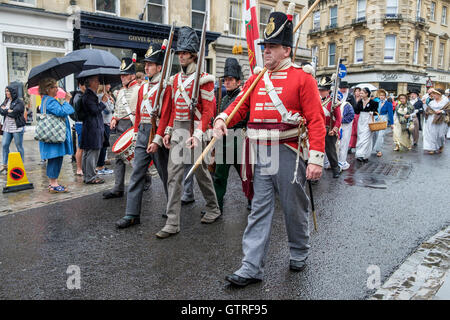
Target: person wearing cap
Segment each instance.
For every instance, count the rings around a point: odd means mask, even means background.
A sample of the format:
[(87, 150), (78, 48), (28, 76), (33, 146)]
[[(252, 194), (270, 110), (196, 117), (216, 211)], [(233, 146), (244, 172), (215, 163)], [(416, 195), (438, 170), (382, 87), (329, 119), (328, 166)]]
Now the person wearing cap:
[[(246, 170), (243, 179), (248, 182), (248, 192), (253, 192), (252, 208), (243, 237), (243, 251), (244, 255), (241, 266), (237, 271), (227, 276), (226, 280), (235, 286), (242, 287), (262, 280), (264, 276), (264, 267), (269, 246), (269, 242), (275, 208), (275, 194), (278, 194), (285, 219), (290, 254), (289, 267), (292, 271), (301, 271), (305, 268), (310, 249), (309, 226), (309, 199), (305, 189), (307, 180), (319, 180), (322, 174), (325, 148), (325, 116), (322, 108), (316, 80), (299, 66), (292, 63), (293, 33), (293, 5), (289, 4), (289, 13), (271, 12), (264, 34), (264, 61), (267, 71), (227, 126), (232, 128), (250, 113), (247, 129), (248, 137), (245, 144), (249, 149), (243, 151), (246, 160), (244, 165)], [(214, 136), (219, 139), (228, 133), (226, 122), (232, 112), (258, 76), (257, 71), (247, 81), (242, 91), (231, 105), (215, 119)], [(309, 133), (309, 150), (303, 148), (306, 136), (299, 136), (299, 130), (305, 122)]]
[[(216, 169), (214, 175), (214, 185), (220, 210), (223, 212), (224, 204), (224, 198), (226, 191), (230, 167), (234, 166), (240, 177), (241, 173), (241, 156), (238, 152), (238, 150), (242, 150), (242, 130), (245, 129), (248, 121), (248, 116), (232, 128), (232, 132), (229, 132), (229, 138), (225, 138), (216, 145), (216, 153), (215, 157), (216, 161)], [(241, 91), (240, 85), (241, 87), (242, 72), (238, 60), (234, 58), (227, 58), (225, 62), (224, 77), (224, 83), (226, 90), (226, 94), (223, 98), (219, 107), (220, 112), (222, 112), (234, 101)], [(229, 156), (233, 154), (233, 158)]]
[[(130, 58), (123, 58), (120, 70), (120, 74), (122, 85), (122, 87), (119, 91), (116, 101), (115, 109), (111, 123), (111, 130), (116, 129), (116, 132), (119, 137), (125, 132), (132, 127), (134, 123), (134, 119), (140, 86), (136, 80), (136, 68), (134, 59)], [(125, 178), (126, 164), (119, 155), (116, 154), (114, 171), (115, 177), (115, 184), (112, 190), (107, 191), (103, 194), (103, 198), (106, 199), (118, 198), (123, 197), (125, 188)]]
[[(387, 122), (390, 128), (394, 123), (393, 114), (394, 114), (393, 109), (393, 105), (387, 99), (387, 91), (383, 89), (378, 89), (378, 108), (377, 112), (378, 114), (375, 118), (376, 121)], [(380, 130), (373, 133), (373, 153), (376, 153), (377, 157), (382, 157), (382, 153), (381, 151), (384, 144), (384, 137), (386, 130)]]
[(133, 170), (130, 178), (127, 195), (127, 200), (125, 216), (116, 222), (117, 228), (121, 229), (129, 227), (140, 223), (140, 219), (143, 195), (146, 182), (147, 169), (153, 160), (163, 185), (167, 200), (167, 167), (169, 152), (163, 145), (163, 140), (164, 130), (169, 120), (171, 111), (171, 87), (167, 86), (161, 94), (157, 120), (158, 127), (154, 138), (149, 147), (149, 141), (152, 129), (151, 116), (159, 85), (166, 48), (159, 44), (151, 44), (145, 55), (143, 62), (145, 62), (145, 72), (149, 80), (139, 88), (134, 127), (136, 142)]
[(423, 130), (423, 149), (431, 154), (441, 153), (443, 150), (448, 129), (450, 123), (449, 119), (450, 115), (450, 103), (448, 98), (444, 96), (444, 91), (441, 89), (434, 89), (429, 93), (433, 99), (429, 104), (425, 111), (425, 120)]
[(368, 162), (373, 148), (373, 135), (368, 123), (372, 121), (372, 116), (378, 109), (378, 104), (374, 100), (370, 99), (371, 95), (371, 91), (366, 87), (361, 90), (361, 100), (357, 104), (355, 110), (355, 114), (359, 114), (357, 136), (356, 153), (355, 155), (357, 160), (361, 162)]
[(421, 113), (422, 115), (424, 110), (423, 107), (423, 103), (419, 96), (420, 91), (416, 89), (412, 89), (408, 94), (409, 96), (409, 100), (411, 104), (414, 108), (415, 110), (412, 116), (414, 125), (413, 138), (414, 147), (415, 146), (417, 146), (419, 139), (419, 131), (422, 131), (421, 117)]
[(333, 178), (339, 178), (341, 171), (339, 164), (338, 157), (336, 149), (336, 145), (339, 134), (339, 129), (341, 126), (342, 117), (339, 105), (334, 108), (332, 117), (331, 111), (333, 100), (330, 94), (331, 84), (332, 80), (328, 77), (323, 77), (319, 83), (318, 87), (319, 93), (321, 98), (322, 106), (325, 116), (325, 125), (327, 132), (325, 139), (325, 147), (326, 155), (325, 164), (328, 160), (333, 173)]
[[(156, 234), (157, 238), (162, 239), (167, 238), (180, 232), (181, 195), (183, 190), (183, 179), (185, 168), (192, 165), (191, 153), (201, 154), (198, 149), (206, 146), (205, 134), (210, 127), (211, 120), (214, 116), (216, 107), (214, 89), (215, 77), (203, 72), (199, 78), (200, 91), (194, 117), (194, 133), (190, 138), (191, 114), (190, 108), (196, 74), (198, 55), (200, 48), (200, 42), (194, 29), (185, 26), (179, 29), (176, 53), (179, 59), (182, 70), (177, 74), (170, 78), (169, 82), (172, 87), (172, 111), (169, 123), (164, 132), (164, 144), (170, 151), (168, 167), (168, 200), (166, 212), (167, 218), (165, 226)], [(206, 203), (206, 211), (201, 219), (201, 223), (210, 224), (215, 222), (221, 215), (216, 196), (212, 179), (205, 161), (195, 172), (195, 176)]]
[(406, 94), (401, 94), (396, 98), (399, 102), (396, 109), (395, 114), (395, 118), (393, 127), (393, 131), (394, 151), (404, 151), (411, 150), (412, 146), (411, 137), (412, 133), (411, 126), (414, 126), (412, 116), (414, 112), (414, 107), (410, 103)]
[(343, 97), (342, 101), (349, 102), (352, 107), (355, 108), (357, 103), (356, 100), (356, 99), (351, 93), (350, 95), (349, 89), (350, 87), (347, 81), (341, 81), (339, 84), (339, 93), (340, 91), (343, 95)]

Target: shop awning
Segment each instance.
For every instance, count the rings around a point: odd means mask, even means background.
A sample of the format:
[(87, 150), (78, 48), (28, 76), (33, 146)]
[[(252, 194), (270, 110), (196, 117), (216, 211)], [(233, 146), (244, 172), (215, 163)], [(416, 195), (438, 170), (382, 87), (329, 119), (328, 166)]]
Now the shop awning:
[[(75, 33), (75, 40), (74, 49), (77, 49), (84, 45), (91, 45), (108, 47), (123, 48), (135, 50), (147, 50), (151, 42), (161, 42), (169, 36), (171, 26), (167, 25), (148, 22), (94, 13), (85, 12), (81, 12), (80, 17), (80, 30)], [(208, 54), (208, 45), (222, 35), (216, 32), (207, 32), (206, 39), (207, 44), (206, 49)], [(175, 32), (174, 43), (176, 47), (177, 33)], [(199, 37), (201, 36), (201, 30), (196, 30)]]

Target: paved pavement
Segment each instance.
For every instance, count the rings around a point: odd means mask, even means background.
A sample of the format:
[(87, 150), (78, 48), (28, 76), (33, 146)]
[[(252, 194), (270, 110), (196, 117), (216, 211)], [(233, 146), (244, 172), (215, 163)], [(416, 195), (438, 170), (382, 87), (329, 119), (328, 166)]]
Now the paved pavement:
[[(205, 203), (198, 192), (196, 204), (183, 207), (181, 221), (181, 234), (164, 240), (155, 239), (155, 234), (165, 223), (161, 216), (166, 204), (160, 179), (154, 179), (151, 190), (144, 195), (142, 225), (126, 230), (116, 230), (113, 223), (124, 214), (125, 199), (102, 200), (99, 191), (82, 186), (69, 200), (39, 207), (50, 197), (41, 184), (27, 210), (9, 212), (0, 218), (0, 299), (196, 299), (257, 299), (368, 299), (375, 296), (409, 257), (420, 251), (421, 245), (450, 225), (448, 193), (450, 147), (442, 155), (430, 156), (418, 149), (405, 154), (391, 152), (392, 136), (388, 134), (383, 158), (372, 157), (370, 164), (358, 164), (350, 156), (351, 168), (338, 179), (331, 179), (331, 172), (326, 171), (321, 182), (314, 187), (319, 227), (319, 231), (311, 234), (312, 247), (307, 269), (301, 273), (290, 273), (286, 233), (280, 207), (277, 201), (264, 282), (239, 290), (228, 287), (224, 277), (238, 268), (242, 257), (241, 241), (247, 218), (246, 204), (237, 175), (232, 170), (223, 219), (212, 225), (200, 225), (200, 213)], [(70, 266), (79, 266), (81, 274), (81, 290), (68, 290), (67, 282), (71, 272)], [(63, 182), (79, 186), (68, 158), (64, 165)], [(32, 182), (39, 183), (39, 174), (45, 176), (43, 169), (28, 161), (27, 170), (36, 171)], [(446, 282), (438, 280), (444, 284), (436, 291), (445, 293)], [(446, 265), (441, 251), (439, 267)], [(434, 257), (432, 248), (426, 257)], [(27, 195), (20, 201), (33, 198)]]

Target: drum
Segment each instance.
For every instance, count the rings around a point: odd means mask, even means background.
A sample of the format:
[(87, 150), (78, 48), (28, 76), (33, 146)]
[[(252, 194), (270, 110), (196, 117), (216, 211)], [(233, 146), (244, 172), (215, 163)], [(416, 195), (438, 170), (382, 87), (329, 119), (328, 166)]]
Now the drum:
[(112, 148), (112, 151), (120, 157), (124, 162), (130, 164), (128, 165), (132, 165), (132, 160), (134, 159), (135, 149), (135, 143), (133, 143), (134, 132), (134, 128), (132, 127), (123, 133), (119, 138), (114, 144)]

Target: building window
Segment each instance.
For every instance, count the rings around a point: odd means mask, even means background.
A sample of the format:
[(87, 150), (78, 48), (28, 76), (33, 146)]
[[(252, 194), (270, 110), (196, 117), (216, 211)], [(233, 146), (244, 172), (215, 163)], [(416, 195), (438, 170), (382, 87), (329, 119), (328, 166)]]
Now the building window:
[(148, 17), (148, 21), (163, 24), (167, 23), (166, 12), (166, 0), (149, 0), (148, 3), (147, 11)]
[(429, 40), (428, 43), (428, 66), (431, 67), (432, 67), (433, 63), (433, 52), (434, 42), (433, 40)]
[(431, 21), (435, 21), (435, 14), (436, 4), (435, 2), (431, 2), (430, 15), (430, 19)]
[(99, 12), (117, 15), (119, 15), (119, 9), (120, 5), (119, 4), (119, 0), (96, 0), (96, 11)]
[(242, 14), (242, 0), (230, 0), (230, 34), (234, 35), (238, 35), (240, 36), (246, 32), (243, 33)]
[(413, 64), (417, 65), (418, 63), (418, 59), (419, 45), (420, 41), (419, 38), (416, 38), (415, 40), (414, 47), (413, 60)]
[(396, 46), (396, 36), (394, 35), (387, 35), (385, 39), (385, 44), (384, 61), (387, 62), (395, 62)]
[(273, 8), (271, 7), (261, 5), (260, 8), (260, 37), (263, 38), (264, 36), (264, 32), (266, 28), (269, 18), (270, 15), (273, 10)]
[(336, 44), (334, 43), (330, 43), (328, 46), (328, 66), (335, 66), (336, 47)]
[(19, 4), (31, 6), (36, 6), (36, 0), (9, 0), (10, 3), (15, 4)]
[(319, 53), (318, 46), (314, 46), (311, 48), (312, 54), (312, 60), (315, 64), (317, 68), (319, 65)]
[(364, 40), (363, 38), (359, 38), (355, 40), (355, 55), (354, 62), (357, 63), (362, 63), (364, 59)]
[(447, 8), (448, 7), (444, 6), (442, 7), (442, 11), (441, 24), (446, 25), (447, 25)]
[(443, 69), (444, 65), (444, 59), (445, 47), (445, 43), (440, 43), (439, 49), (438, 64), (438, 68)]
[(365, 19), (366, 15), (366, 0), (358, 0), (357, 3), (357, 21), (360, 21)]
[[(191, 18), (192, 24), (192, 28), (197, 29), (202, 29), (205, 15), (205, 13), (207, 10), (207, 0), (192, 0), (192, 14)], [(207, 21), (207, 25), (208, 27), (208, 23)]]
[(315, 11), (313, 17), (313, 29), (316, 30), (320, 29), (320, 11)]
[(421, 0), (417, 0), (416, 13), (416, 18), (420, 18), (421, 16)]
[(398, 0), (387, 0), (386, 9), (386, 16), (391, 17), (395, 17), (397, 16), (398, 6)]
[(330, 27), (337, 27), (337, 20), (338, 10), (337, 6), (333, 6), (335, 7), (331, 7), (329, 12), (330, 14)]

